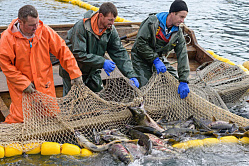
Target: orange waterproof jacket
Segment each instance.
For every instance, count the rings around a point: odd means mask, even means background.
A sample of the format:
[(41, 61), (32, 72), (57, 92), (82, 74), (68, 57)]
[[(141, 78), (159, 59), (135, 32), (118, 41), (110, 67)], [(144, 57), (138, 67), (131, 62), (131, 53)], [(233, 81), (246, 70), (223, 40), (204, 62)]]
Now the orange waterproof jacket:
[(36, 90), (46, 94), (54, 97), (56, 96), (55, 91), (53, 76), (53, 71), (49, 52), (56, 56), (62, 66), (69, 74), (71, 79), (77, 78), (82, 75), (82, 74), (73, 55), (69, 49), (66, 45), (64, 41), (56, 32), (46, 25), (44, 25), (42, 21), (39, 21), (39, 25), (35, 33), (35, 36), (31, 39), (24, 38), (20, 32), (17, 29), (15, 25), (18, 21), (15, 18), (9, 26), (1, 35), (0, 48), (0, 62), (1, 68), (6, 77), (10, 95), (12, 102), (10, 106), (10, 114), (6, 118), (5, 123), (18, 123), (23, 122), (22, 100), (22, 96), (23, 90), (29, 86), (31, 82), (34, 83)]

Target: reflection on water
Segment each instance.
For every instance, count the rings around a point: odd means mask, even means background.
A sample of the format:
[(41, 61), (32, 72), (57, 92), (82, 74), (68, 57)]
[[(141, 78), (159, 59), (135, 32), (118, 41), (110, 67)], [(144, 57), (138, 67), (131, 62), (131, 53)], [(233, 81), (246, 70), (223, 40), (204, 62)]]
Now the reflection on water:
[[(186, 25), (193, 29), (199, 43), (203, 48), (212, 50), (217, 54), (229, 59), (237, 64), (242, 64), (244, 61), (249, 60), (248, 52), (249, 54), (249, 2), (244, 0), (185, 0), (188, 5), (189, 13), (185, 21)], [(249, 162), (247, 146), (236, 144), (238, 145), (223, 145), (194, 149), (190, 149), (176, 158), (168, 159), (163, 152), (153, 151), (152, 155), (136, 161), (130, 165), (248, 165)], [(53, 0), (0, 0), (0, 26), (7, 25), (17, 16), (18, 9), (24, 5), (29, 4), (34, 5), (38, 10), (40, 18), (45, 24), (59, 24), (74, 23), (80, 19), (82, 19), (82, 15), (86, 10), (77, 6), (72, 5), (68, 3), (63, 3)], [(97, 156), (92, 158), (86, 158), (60, 155), (58, 156), (51, 156), (31, 155), (25, 157), (21, 156), (3, 159), (0, 160), (0, 164), (8, 163), (6, 164), (15, 163), (12, 165), (37, 165), (42, 164), (71, 165), (125, 165), (117, 162), (107, 153), (102, 153)], [(113, 2), (117, 7), (119, 12), (119, 16), (131, 21), (142, 21), (147, 17), (149, 13), (155, 13), (169, 10), (170, 5), (173, 0), (135, 0), (131, 1), (123, 0), (114, 0)], [(230, 107), (230, 111), (242, 116), (249, 118), (248, 111), (249, 110), (248, 103), (243, 100)], [(84, 0), (95, 6), (99, 6), (107, 0)]]
[(63, 3), (53, 0), (0, 0), (0, 25), (7, 25), (15, 18), (17, 18), (19, 8), (25, 5), (29, 4), (35, 6), (38, 11), (40, 19), (46, 24), (58, 24), (75, 23), (76, 21), (77, 20), (82, 18), (82, 14), (88, 10), (84, 9), (74, 5), (72, 5), (68, 3)]

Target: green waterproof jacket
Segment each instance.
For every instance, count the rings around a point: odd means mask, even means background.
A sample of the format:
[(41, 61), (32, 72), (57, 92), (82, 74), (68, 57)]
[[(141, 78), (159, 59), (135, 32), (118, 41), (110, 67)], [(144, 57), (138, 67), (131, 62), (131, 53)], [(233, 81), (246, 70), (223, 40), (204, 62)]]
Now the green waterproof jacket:
[[(131, 51), (131, 57), (133, 65), (135, 71), (138, 76), (139, 83), (140, 81), (140, 86), (144, 86), (148, 81), (152, 75), (153, 71), (153, 63), (154, 59), (158, 57), (164, 62), (167, 69), (172, 75), (179, 79), (179, 82), (188, 82), (189, 70), (190, 72), (187, 50), (185, 40), (181, 28), (179, 28), (179, 31), (172, 33), (170, 41), (167, 43), (164, 41), (156, 38), (156, 35), (159, 24), (159, 20), (157, 19), (156, 15), (151, 15), (145, 20), (141, 23), (139, 31), (135, 42)], [(176, 73), (174, 75), (172, 70), (176, 70), (171, 66), (170, 66), (166, 59), (161, 56), (164, 54), (168, 55), (166, 54), (174, 48), (177, 58), (178, 63), (177, 67), (178, 77)]]
[[(79, 67), (81, 69), (83, 76), (83, 80), (89, 76), (93, 74), (100, 74), (100, 69), (102, 69), (105, 61), (104, 57), (106, 50), (112, 60), (116, 63), (116, 65), (123, 75), (128, 78), (137, 77), (133, 68), (131, 60), (126, 50), (122, 45), (117, 31), (114, 25), (109, 29), (106, 30), (100, 37), (95, 35), (91, 27), (91, 20), (87, 19), (84, 23), (83, 19), (74, 24), (76, 25), (68, 31), (67, 38), (66, 42), (68, 47), (69, 47), (76, 59)], [(60, 65), (60, 69), (59, 73), (62, 78), (69, 78), (68, 74)], [(97, 13), (90, 10), (84, 14), (84, 18), (90, 18)], [(94, 82), (102, 83), (101, 79)], [(99, 76), (94, 78), (102, 79)]]

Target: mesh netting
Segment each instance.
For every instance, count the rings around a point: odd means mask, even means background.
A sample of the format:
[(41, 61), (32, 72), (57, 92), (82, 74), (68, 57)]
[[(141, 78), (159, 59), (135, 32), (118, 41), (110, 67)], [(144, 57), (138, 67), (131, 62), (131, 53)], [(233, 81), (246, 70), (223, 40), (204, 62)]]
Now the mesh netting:
[[(67, 96), (60, 98), (54, 98), (36, 91), (33, 95), (24, 94), (23, 103), (24, 123), (20, 124), (4, 124), (0, 125), (0, 138), (3, 145), (10, 144), (15, 148), (19, 148), (16, 143), (23, 145), (27, 143), (34, 143), (46, 141), (77, 144), (74, 134), (74, 130), (77, 130), (91, 141), (93, 138), (93, 130), (99, 132), (106, 129), (118, 129), (124, 133), (128, 124), (134, 123), (131, 113), (127, 107), (130, 106), (138, 106), (143, 100), (145, 108), (150, 116), (155, 120), (159, 119), (160, 117), (165, 116), (169, 121), (178, 120), (184, 120), (192, 115), (198, 119), (212, 119), (213, 115), (217, 119), (227, 121), (231, 120), (241, 126), (245, 126), (249, 125), (249, 120), (231, 113), (206, 100), (206, 94), (210, 92), (201, 93), (204, 97), (199, 96), (192, 90), (186, 99), (181, 99), (177, 91), (179, 82), (167, 72), (163, 74), (153, 74), (148, 84), (140, 89), (131, 86), (129, 80), (120, 74), (120, 72), (113, 72), (111, 76), (107, 79), (103, 90), (98, 93), (94, 93), (83, 85), (81, 87), (73, 86)], [(209, 74), (203, 70), (202, 79), (216, 89), (220, 88), (223, 84), (219, 86), (212, 86), (214, 82), (209, 75), (218, 74), (218, 68), (216, 71)], [(226, 64), (221, 64), (220, 70), (226, 69)], [(26, 152), (36, 146), (26, 146)], [(229, 81), (227, 84), (234, 84)], [(231, 76), (235, 78), (235, 74)], [(196, 80), (196, 86), (198, 84)]]
[(215, 61), (209, 65), (205, 66), (205, 68), (197, 72), (198, 76), (191, 81), (190, 84), (193, 85), (201, 87), (211, 87), (212, 91), (216, 91), (219, 95), (224, 103), (232, 103), (238, 100), (249, 88), (249, 75), (244, 72), (240, 67), (219, 61)]

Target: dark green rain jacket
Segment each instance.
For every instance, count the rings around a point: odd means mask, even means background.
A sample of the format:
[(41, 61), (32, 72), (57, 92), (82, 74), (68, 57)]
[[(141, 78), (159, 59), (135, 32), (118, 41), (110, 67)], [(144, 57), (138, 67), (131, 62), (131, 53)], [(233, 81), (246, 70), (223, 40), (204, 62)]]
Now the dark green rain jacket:
[[(140, 87), (145, 85), (148, 81), (152, 75), (155, 70), (153, 63), (154, 59), (158, 57), (164, 62), (168, 72), (169, 72), (181, 82), (188, 82), (189, 70), (190, 72), (187, 50), (185, 40), (181, 28), (176, 32), (172, 33), (170, 41), (167, 43), (164, 41), (156, 38), (156, 35), (159, 24), (159, 20), (158, 20), (156, 15), (151, 15), (145, 20), (141, 23), (139, 31), (132, 49), (131, 56), (133, 67), (137, 74), (140, 85)], [(177, 56), (177, 60), (178, 64), (177, 67), (178, 75), (176, 71), (162, 55), (167, 53), (172, 50), (173, 48)]]
[[(96, 92), (100, 91), (102, 88), (102, 81), (100, 76), (101, 70), (103, 67), (105, 61), (104, 57), (106, 50), (112, 60), (116, 63), (116, 65), (123, 75), (128, 78), (137, 77), (133, 68), (131, 60), (126, 50), (122, 45), (117, 31), (114, 24), (111, 29), (107, 29), (102, 35), (101, 37), (95, 35), (91, 27), (91, 20), (87, 19), (84, 24), (83, 18), (75, 24), (73, 28), (68, 31), (66, 43), (75, 57), (83, 75), (83, 80), (86, 85), (92, 90)], [(63, 79), (64, 83), (66, 81), (67, 85), (70, 85), (70, 79), (68, 73), (60, 65), (60, 72), (59, 70), (60, 75)], [(90, 10), (84, 14), (84, 18), (88, 18), (92, 17), (95, 13)]]

